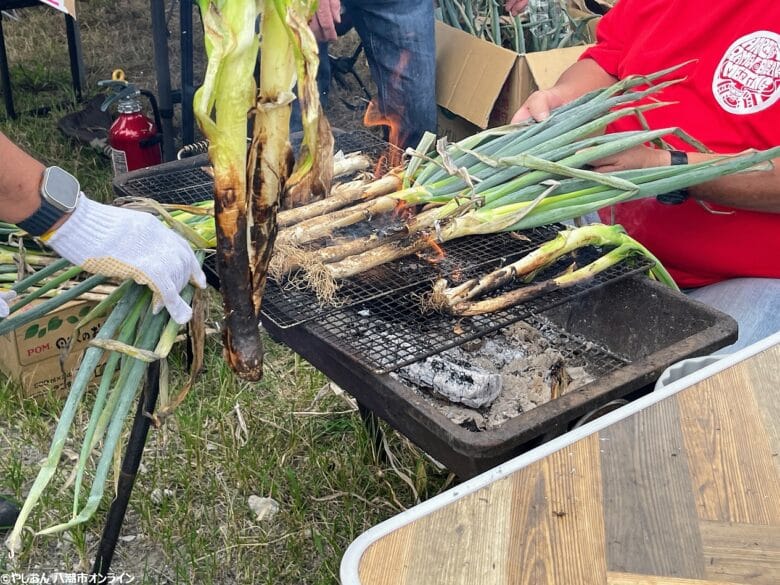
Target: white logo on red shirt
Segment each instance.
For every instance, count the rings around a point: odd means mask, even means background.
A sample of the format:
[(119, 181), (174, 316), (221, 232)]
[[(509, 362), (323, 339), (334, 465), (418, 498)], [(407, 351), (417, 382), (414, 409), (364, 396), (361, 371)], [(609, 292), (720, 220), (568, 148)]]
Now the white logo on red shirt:
[(742, 37), (733, 43), (727, 50), (715, 71), (712, 87), (714, 96), (724, 110), (737, 115), (759, 112), (768, 108), (780, 99), (780, 35), (770, 31), (758, 31)]

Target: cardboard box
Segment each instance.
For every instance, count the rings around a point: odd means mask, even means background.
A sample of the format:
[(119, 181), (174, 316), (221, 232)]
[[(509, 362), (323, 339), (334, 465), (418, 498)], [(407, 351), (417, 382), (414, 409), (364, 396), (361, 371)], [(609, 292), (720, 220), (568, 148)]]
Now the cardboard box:
[(76, 17), (76, 4), (75, 0), (38, 0), (42, 3), (46, 5), (54, 8), (62, 12), (71, 16)]
[[(61, 366), (61, 355), (70, 342), (75, 326), (97, 303), (90, 301), (74, 301), (0, 338), (0, 370), (19, 383), (23, 396), (30, 397), (52, 392), (60, 397), (66, 395), (73, 375), (90, 340), (94, 338), (103, 323), (103, 318), (93, 320), (79, 331), (76, 343)], [(102, 373), (100, 367), (96, 371), (96, 381)]]
[(445, 134), (452, 140), (458, 140), (483, 129), (508, 123), (513, 115), (531, 93), (537, 89), (546, 89), (554, 85), (561, 73), (578, 59), (587, 46), (580, 46), (526, 54), (518, 54), (437, 21), (436, 25), (437, 65), (436, 91), (439, 108), (439, 134)]

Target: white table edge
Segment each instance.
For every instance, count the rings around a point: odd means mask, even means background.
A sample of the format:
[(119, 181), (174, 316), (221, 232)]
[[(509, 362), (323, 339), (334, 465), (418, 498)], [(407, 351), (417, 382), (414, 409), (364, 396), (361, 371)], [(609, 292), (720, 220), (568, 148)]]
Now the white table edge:
[(770, 336), (723, 358), (714, 363), (676, 381), (661, 389), (651, 393), (527, 452), (386, 520), (369, 529), (356, 538), (345, 551), (340, 567), (340, 585), (362, 585), (359, 576), (359, 566), (361, 558), (369, 546), (390, 533), (496, 481), (505, 477), (553, 453), (626, 418), (740, 362), (780, 343), (780, 331)]

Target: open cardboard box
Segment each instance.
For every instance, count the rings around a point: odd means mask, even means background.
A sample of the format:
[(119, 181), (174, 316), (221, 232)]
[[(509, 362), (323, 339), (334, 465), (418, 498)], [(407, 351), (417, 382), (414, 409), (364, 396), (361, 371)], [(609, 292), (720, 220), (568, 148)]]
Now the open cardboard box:
[(561, 73), (579, 58), (587, 46), (580, 46), (523, 54), (516, 53), (437, 21), (436, 26), (437, 66), (436, 83), (437, 102), (439, 106), (438, 126), (439, 134), (445, 134), (452, 140), (458, 140), (486, 128), (509, 123), (513, 114), (535, 89), (546, 89), (554, 85)]
[[(75, 345), (61, 365), (61, 354), (68, 345), (76, 324), (97, 304), (92, 301), (73, 301), (56, 310), (25, 325), (12, 332), (0, 337), (0, 371), (17, 382), (24, 397), (35, 397), (50, 393), (59, 396), (67, 395), (73, 375), (90, 340), (94, 338), (103, 323), (103, 318), (95, 319), (78, 331)], [(99, 379), (102, 372), (102, 365), (96, 369), (95, 381)]]

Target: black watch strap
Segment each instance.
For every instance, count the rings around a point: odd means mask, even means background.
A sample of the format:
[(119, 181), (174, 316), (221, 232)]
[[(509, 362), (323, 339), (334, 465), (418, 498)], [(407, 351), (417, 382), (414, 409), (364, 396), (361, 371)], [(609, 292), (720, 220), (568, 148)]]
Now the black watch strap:
[(42, 197), (40, 199), (41, 203), (39, 208), (29, 217), (17, 223), (17, 226), (21, 228), (32, 236), (41, 236), (50, 230), (50, 229), (67, 213), (57, 208)]
[[(680, 189), (666, 193), (659, 194), (656, 198), (660, 203), (670, 205), (676, 205), (682, 203), (689, 198), (689, 193), (687, 189)], [(670, 165), (688, 165), (688, 156), (686, 152), (674, 150), (669, 152), (671, 158)]]

